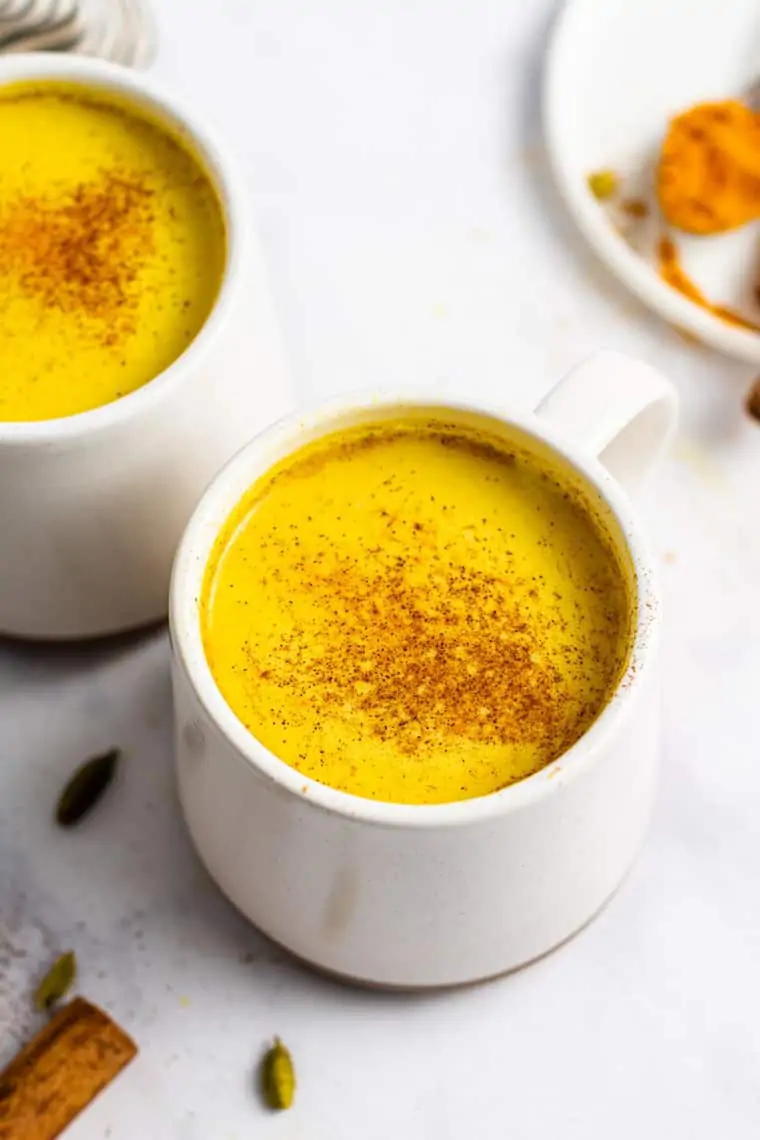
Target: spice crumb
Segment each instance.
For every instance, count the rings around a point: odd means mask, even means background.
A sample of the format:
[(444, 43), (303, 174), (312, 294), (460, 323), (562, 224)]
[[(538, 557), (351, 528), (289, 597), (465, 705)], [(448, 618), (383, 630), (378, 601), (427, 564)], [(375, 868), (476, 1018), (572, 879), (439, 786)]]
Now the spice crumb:
[(588, 187), (592, 194), (597, 200), (602, 201), (612, 198), (617, 193), (619, 186), (619, 179), (615, 172), (608, 169), (593, 172), (588, 175), (587, 182)]
[(621, 204), (621, 209), (625, 214), (634, 219), (644, 219), (648, 217), (650, 213), (650, 208), (646, 201), (640, 198), (631, 198), (624, 200)]

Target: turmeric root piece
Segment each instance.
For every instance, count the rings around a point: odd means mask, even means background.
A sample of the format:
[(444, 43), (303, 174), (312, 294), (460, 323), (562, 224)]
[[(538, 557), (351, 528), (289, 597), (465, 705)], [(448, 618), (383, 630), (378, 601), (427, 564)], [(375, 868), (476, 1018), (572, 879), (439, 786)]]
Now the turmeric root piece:
[(64, 1006), (0, 1074), (0, 1140), (54, 1140), (96, 1096), (136, 1055), (137, 1049), (131, 1039), (103, 1012), (83, 999), (77, 998)]
[(760, 217), (760, 116), (740, 101), (729, 100), (722, 102), (698, 104), (671, 120), (661, 152), (656, 177), (657, 197), (664, 216), (671, 225), (692, 234), (714, 234), (734, 229)]

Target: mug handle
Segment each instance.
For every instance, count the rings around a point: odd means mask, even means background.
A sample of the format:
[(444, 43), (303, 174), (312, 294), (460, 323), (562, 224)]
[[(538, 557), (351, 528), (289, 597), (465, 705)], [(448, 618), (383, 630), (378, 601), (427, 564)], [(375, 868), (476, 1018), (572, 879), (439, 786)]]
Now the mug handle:
[(545, 422), (555, 427), (584, 450), (595, 455), (628, 492), (637, 490), (673, 435), (676, 423), (678, 401), (675, 387), (658, 371), (649, 365), (614, 351), (601, 351), (583, 362), (562, 379), (537, 406), (536, 415)]

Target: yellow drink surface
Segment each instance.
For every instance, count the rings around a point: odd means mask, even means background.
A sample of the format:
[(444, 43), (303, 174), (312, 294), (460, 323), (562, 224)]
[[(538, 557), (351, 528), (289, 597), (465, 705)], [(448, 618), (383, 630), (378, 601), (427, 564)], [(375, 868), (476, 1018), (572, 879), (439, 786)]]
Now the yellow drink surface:
[(439, 422), (401, 421), (326, 437), (277, 466), (251, 488), (223, 527), (210, 556), (201, 601), (201, 626), (207, 660), (222, 695), (249, 731), (285, 762), (317, 781), (357, 795), (390, 802), (431, 804), (487, 795), (533, 773), (560, 755), (584, 733), (605, 705), (626, 666), (631, 629), (631, 601), (625, 575), (608, 537), (578, 498), (535, 458), (496, 439)]
[(214, 189), (196, 159), (168, 133), (130, 109), (84, 88), (52, 83), (15, 84), (0, 91), (0, 421), (32, 421), (67, 416), (111, 402), (152, 380), (181, 354), (205, 323), (218, 293), (226, 259), (224, 220)]

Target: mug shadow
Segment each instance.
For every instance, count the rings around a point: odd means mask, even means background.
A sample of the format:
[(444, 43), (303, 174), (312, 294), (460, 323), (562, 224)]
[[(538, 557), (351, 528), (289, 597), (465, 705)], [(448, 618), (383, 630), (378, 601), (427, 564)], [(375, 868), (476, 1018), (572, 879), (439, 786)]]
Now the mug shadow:
[(54, 665), (60, 662), (65, 665), (74, 664), (78, 661), (85, 660), (97, 663), (101, 659), (111, 659), (167, 629), (167, 622), (163, 620), (122, 633), (76, 640), (51, 640), (26, 638), (0, 633), (0, 656), (12, 655), (31, 663), (42, 662)]

